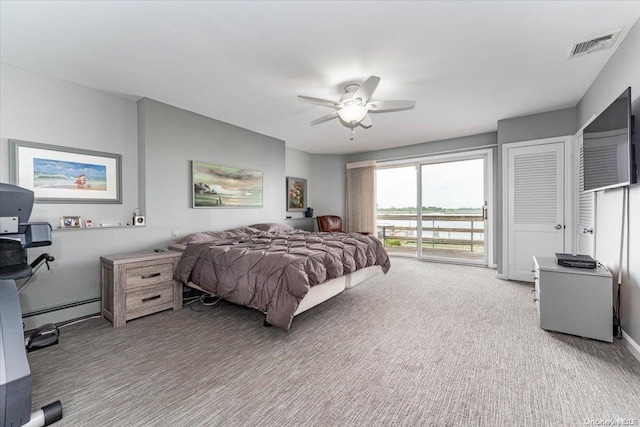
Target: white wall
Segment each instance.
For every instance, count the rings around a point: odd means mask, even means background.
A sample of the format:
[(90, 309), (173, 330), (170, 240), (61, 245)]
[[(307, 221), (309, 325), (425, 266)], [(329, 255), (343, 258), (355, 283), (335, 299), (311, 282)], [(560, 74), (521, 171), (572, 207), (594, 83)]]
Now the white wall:
[[(632, 110), (636, 119), (636, 149), (640, 152), (640, 21), (629, 32), (618, 49), (608, 62), (577, 106), (578, 118), (578, 127), (582, 126), (592, 115), (602, 112), (608, 105), (628, 87), (632, 87)], [(623, 259), (623, 281), (621, 299), (621, 318), (622, 328), (635, 342), (640, 344), (640, 185), (635, 185), (629, 189), (630, 213), (629, 243), (625, 245)], [(618, 274), (619, 268), (620, 232), (622, 212), (622, 189), (597, 193), (596, 254), (597, 259)]]

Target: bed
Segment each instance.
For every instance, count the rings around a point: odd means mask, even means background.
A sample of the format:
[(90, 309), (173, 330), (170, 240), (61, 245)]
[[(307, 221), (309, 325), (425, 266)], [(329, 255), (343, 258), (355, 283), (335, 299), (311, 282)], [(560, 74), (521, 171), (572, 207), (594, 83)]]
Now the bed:
[(188, 286), (202, 290), (234, 303), (258, 309), (266, 314), (266, 323), (288, 331), (294, 316), (372, 277), (381, 271), (385, 273), (390, 269), (389, 257), (380, 240), (373, 236), (366, 236), (359, 233), (312, 233), (294, 229), (285, 225), (268, 223), (217, 232), (194, 233), (169, 246), (170, 250), (181, 250), (183, 254), (175, 272), (175, 279)]

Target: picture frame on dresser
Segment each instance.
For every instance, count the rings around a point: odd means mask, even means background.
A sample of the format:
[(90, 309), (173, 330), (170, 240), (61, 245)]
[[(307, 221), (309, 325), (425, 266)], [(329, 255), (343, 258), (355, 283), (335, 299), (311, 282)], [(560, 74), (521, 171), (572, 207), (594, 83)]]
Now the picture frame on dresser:
[(10, 173), (13, 184), (34, 191), (34, 203), (81, 203), (102, 204), (107, 203), (122, 204), (122, 189), (121, 168), (122, 156), (118, 154), (18, 140), (9, 140), (10, 158)]

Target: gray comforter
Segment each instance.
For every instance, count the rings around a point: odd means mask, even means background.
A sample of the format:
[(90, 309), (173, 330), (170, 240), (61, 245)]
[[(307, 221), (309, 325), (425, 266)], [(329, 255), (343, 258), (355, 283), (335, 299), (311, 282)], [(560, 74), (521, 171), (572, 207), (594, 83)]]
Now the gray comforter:
[(310, 287), (369, 266), (380, 265), (385, 273), (391, 268), (389, 258), (379, 239), (375, 237), (352, 233), (311, 233), (298, 230), (284, 233), (271, 233), (246, 228), (231, 232), (204, 234), (187, 246), (175, 272), (175, 278), (184, 283), (191, 281), (206, 290), (229, 301), (261, 310), (267, 314), (266, 320), (273, 325), (288, 331), (299, 303)]

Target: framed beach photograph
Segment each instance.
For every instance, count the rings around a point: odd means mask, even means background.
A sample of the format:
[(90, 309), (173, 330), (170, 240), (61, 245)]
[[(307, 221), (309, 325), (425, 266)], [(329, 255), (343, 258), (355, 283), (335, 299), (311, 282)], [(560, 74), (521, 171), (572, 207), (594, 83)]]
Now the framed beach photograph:
[(263, 172), (220, 165), (209, 164), (196, 161), (192, 161), (192, 208), (259, 208), (263, 206)]
[(11, 174), (14, 184), (33, 191), (36, 203), (122, 203), (121, 196), (121, 155), (38, 143), (14, 140), (9, 140), (11, 160)]
[(82, 220), (80, 216), (62, 216), (61, 219), (61, 225), (60, 223), (61, 228), (82, 228)]
[(305, 211), (307, 206), (307, 179), (287, 177), (286, 181), (287, 191), (287, 211)]

